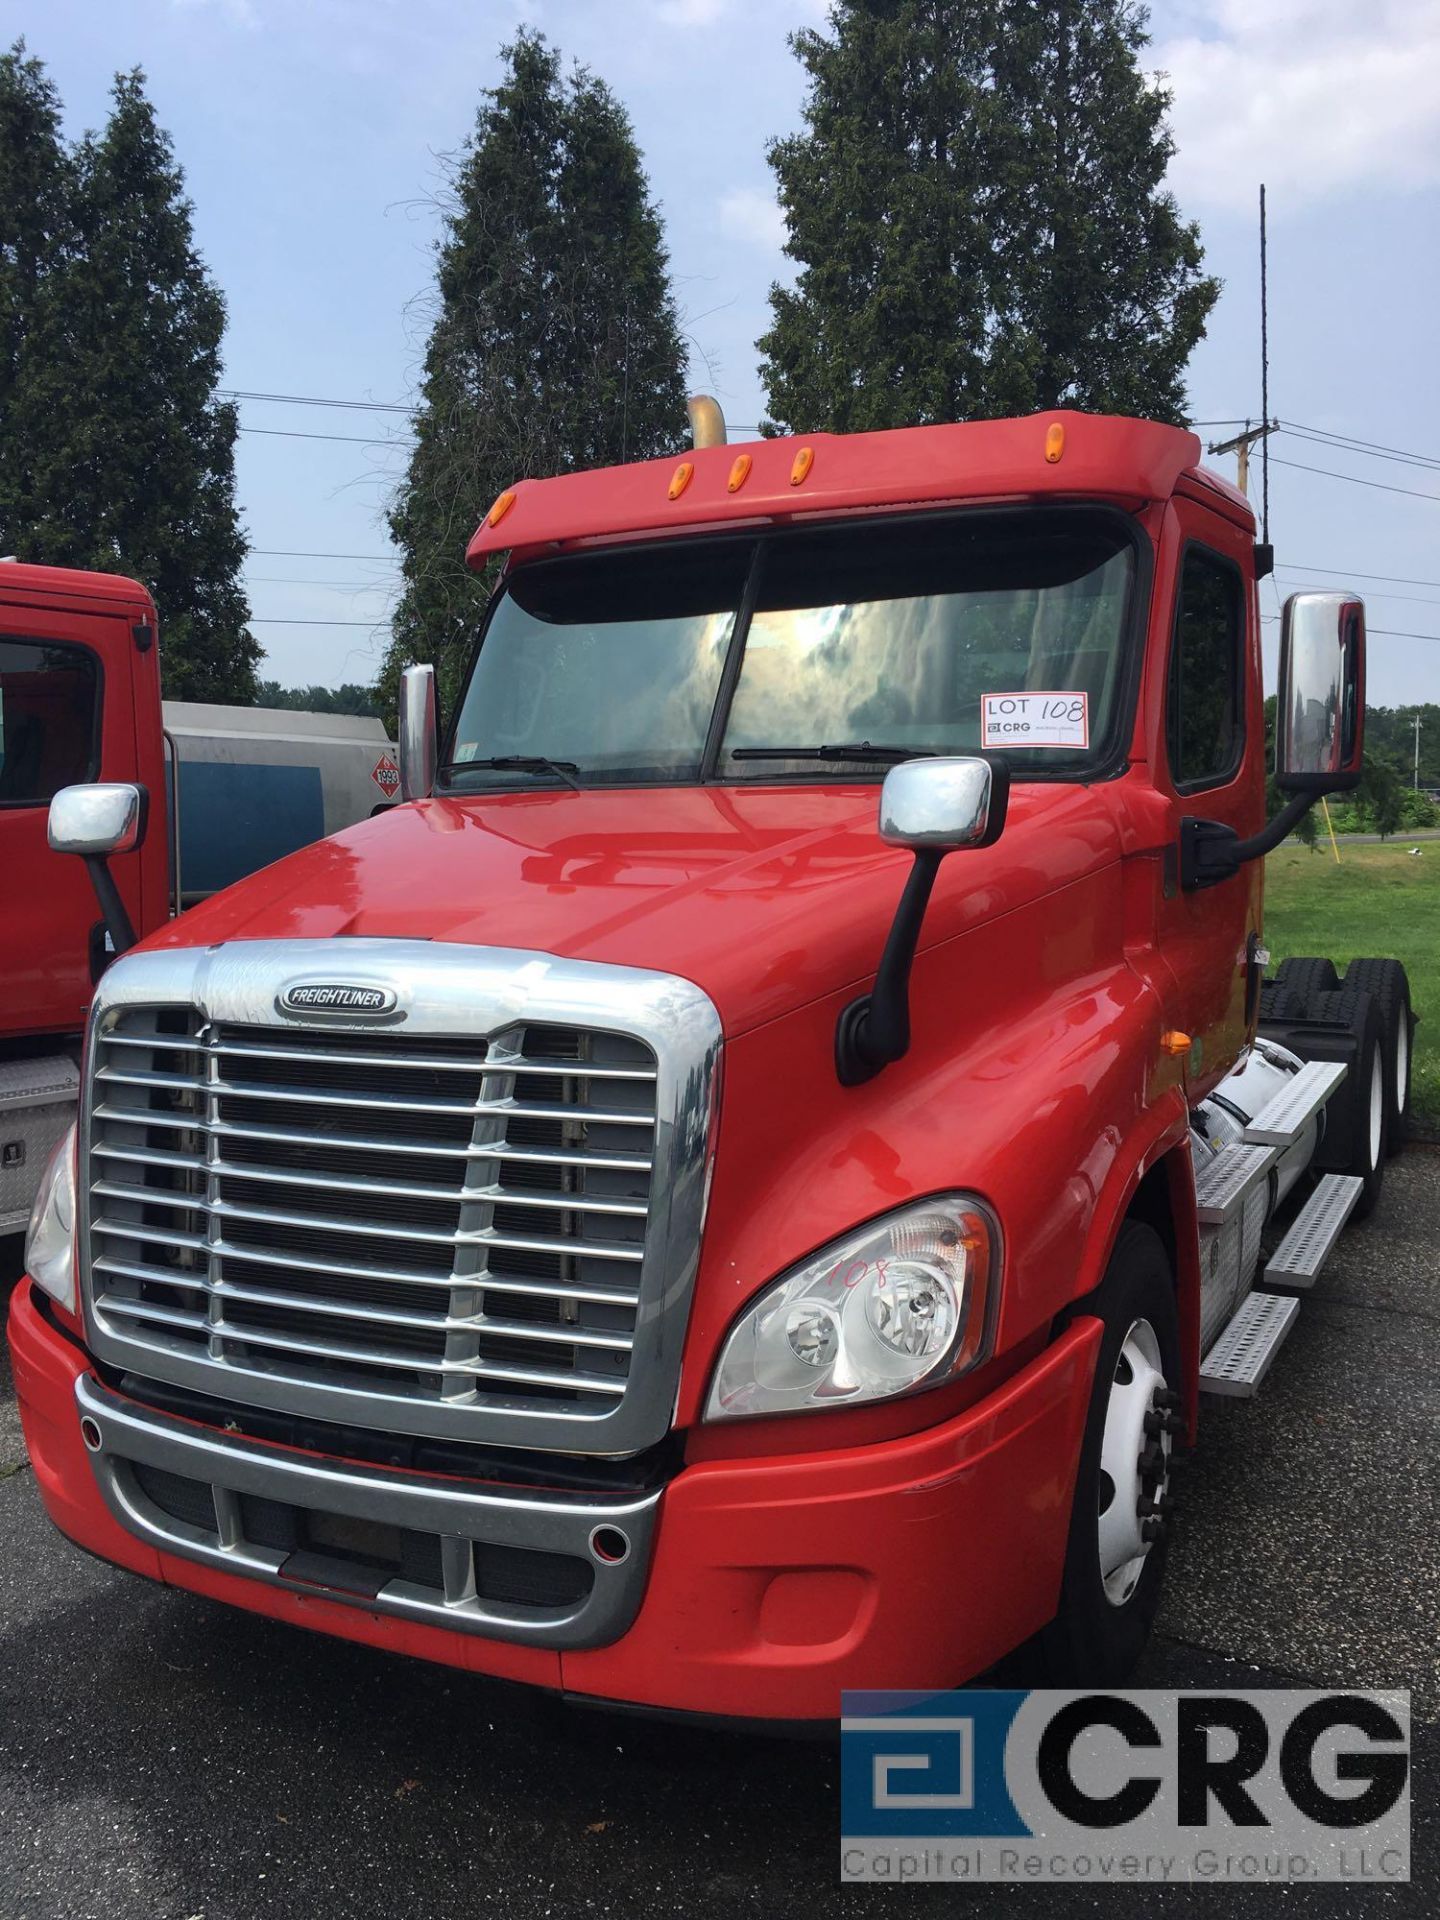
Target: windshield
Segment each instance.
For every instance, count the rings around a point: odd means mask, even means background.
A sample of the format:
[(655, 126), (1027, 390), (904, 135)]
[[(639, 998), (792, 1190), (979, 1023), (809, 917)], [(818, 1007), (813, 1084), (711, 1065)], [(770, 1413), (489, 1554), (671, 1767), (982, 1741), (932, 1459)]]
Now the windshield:
[[(517, 569), (495, 600), (454, 730), (445, 784), (465, 791), (567, 777), (581, 785), (874, 777), (885, 760), (910, 752), (1005, 751), (1017, 776), (1084, 778), (1113, 747), (1121, 706), (1135, 552), (1125, 525), (1109, 514), (1034, 509), (686, 542), (532, 562)], [(873, 756), (813, 758), (819, 746), (877, 749)]]

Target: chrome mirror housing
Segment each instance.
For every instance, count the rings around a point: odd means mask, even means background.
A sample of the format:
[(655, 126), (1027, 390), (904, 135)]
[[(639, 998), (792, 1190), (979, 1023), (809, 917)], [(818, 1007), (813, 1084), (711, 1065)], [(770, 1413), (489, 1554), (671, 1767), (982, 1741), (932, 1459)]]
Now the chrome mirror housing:
[(1365, 630), (1363, 603), (1353, 595), (1336, 592), (1304, 592), (1291, 595), (1283, 610), (1276, 715), (1275, 768), (1277, 785), (1286, 793), (1315, 795), (1354, 788), (1361, 776), (1363, 753)]
[(885, 775), (879, 807), (879, 836), (889, 844), (941, 852), (990, 845), (1003, 829), (1008, 793), (1008, 768), (977, 757), (919, 758), (896, 765)]
[(68, 786), (57, 791), (50, 801), (47, 830), (49, 847), (56, 851), (90, 857), (129, 853), (140, 843), (142, 822), (142, 795), (140, 787), (129, 783), (93, 783)]
[(406, 667), (401, 675), (398, 736), (398, 755), (402, 798), (407, 801), (428, 797), (433, 790), (437, 761), (437, 714), (434, 666), (426, 664)]

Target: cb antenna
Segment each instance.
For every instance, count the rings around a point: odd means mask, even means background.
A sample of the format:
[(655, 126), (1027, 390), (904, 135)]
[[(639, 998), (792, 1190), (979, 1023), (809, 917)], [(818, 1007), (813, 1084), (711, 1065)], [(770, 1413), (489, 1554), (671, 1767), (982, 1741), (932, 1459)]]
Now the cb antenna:
[(1261, 445), (1262, 467), (1262, 545), (1268, 549), (1270, 545), (1268, 480), (1269, 476), (1269, 450), (1270, 417), (1268, 399), (1268, 319), (1266, 189), (1263, 182), (1259, 188), (1260, 285), (1261, 307), (1262, 391), (1262, 420), (1265, 429)]

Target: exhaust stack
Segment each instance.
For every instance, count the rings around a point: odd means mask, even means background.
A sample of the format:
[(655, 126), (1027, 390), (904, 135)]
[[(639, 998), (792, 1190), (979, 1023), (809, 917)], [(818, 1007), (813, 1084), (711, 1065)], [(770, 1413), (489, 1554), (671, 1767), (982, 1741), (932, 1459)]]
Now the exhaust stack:
[(723, 413), (717, 401), (711, 396), (704, 394), (694, 394), (687, 399), (687, 408), (693, 448), (698, 449), (727, 444), (727, 434)]

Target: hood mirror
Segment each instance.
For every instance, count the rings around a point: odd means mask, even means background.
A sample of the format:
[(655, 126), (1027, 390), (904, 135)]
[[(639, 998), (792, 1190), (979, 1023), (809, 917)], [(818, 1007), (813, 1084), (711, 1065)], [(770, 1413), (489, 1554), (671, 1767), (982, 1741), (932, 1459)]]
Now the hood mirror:
[(879, 834), (889, 844), (943, 852), (992, 844), (1003, 828), (1009, 781), (1008, 767), (981, 758), (915, 758), (890, 769), (882, 787), (879, 815)]
[(108, 863), (108, 855), (132, 853), (143, 842), (147, 810), (147, 790), (132, 783), (90, 783), (58, 789), (50, 801), (47, 829), (48, 843), (53, 850), (83, 857), (115, 954), (123, 953), (137, 942), (134, 926)]
[(912, 849), (915, 859), (899, 903), (871, 993), (854, 1000), (843, 1010), (836, 1028), (836, 1072), (842, 1085), (861, 1085), (904, 1054), (910, 1045), (909, 978), (926, 909), (941, 861), (949, 851), (992, 845), (1002, 833), (1008, 805), (1010, 770), (1004, 760), (976, 757), (918, 758), (893, 767), (886, 776), (881, 794), (878, 828), (884, 842)]

